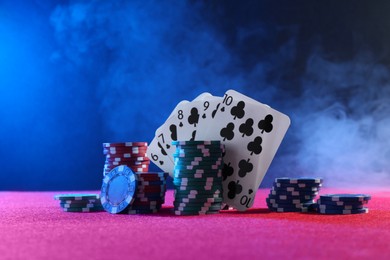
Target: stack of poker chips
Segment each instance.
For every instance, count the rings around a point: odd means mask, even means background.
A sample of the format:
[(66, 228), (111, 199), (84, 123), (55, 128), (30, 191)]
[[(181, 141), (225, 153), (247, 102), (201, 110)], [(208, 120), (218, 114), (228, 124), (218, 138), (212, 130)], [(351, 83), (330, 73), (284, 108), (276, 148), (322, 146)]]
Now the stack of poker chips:
[(60, 195), (55, 195), (54, 198), (55, 199), (60, 201), (60, 207), (66, 212), (91, 212), (104, 211), (104, 210), (100, 201), (100, 197), (99, 194), (58, 194)]
[(281, 212), (307, 212), (312, 210), (314, 206), (314, 198), (317, 196), (321, 186), (322, 186), (322, 179), (320, 178), (300, 177), (302, 178), (290, 178), (284, 177), (282, 178), (276, 178), (274, 183), (266, 200), (268, 208), (272, 211)]
[(371, 198), (371, 196), (366, 194), (326, 194), (324, 195), (320, 195), (320, 197), (317, 201), (316, 207), (316, 211), (321, 214), (338, 214), (342, 215), (351, 214), (357, 214), (368, 213), (368, 208), (365, 206)]
[(174, 195), (174, 211), (175, 215), (196, 215), (213, 214), (218, 213), (221, 208), (222, 200), (222, 172), (224, 148), (220, 141), (175, 141), (171, 143), (176, 146), (176, 150), (174, 154), (174, 169), (173, 173)]
[(125, 165), (120, 165), (111, 170), (103, 179), (101, 191), (101, 202), (104, 209), (108, 212), (114, 214), (120, 213), (131, 214), (149, 214), (158, 212), (165, 200), (166, 183), (167, 173), (160, 172), (158, 173), (147, 173), (135, 172)]
[(135, 172), (148, 172), (149, 170), (150, 159), (146, 156), (147, 146), (147, 142), (125, 142), (123, 143), (103, 143), (103, 152), (106, 156), (104, 168), (103, 175), (104, 176), (110, 172), (111, 170), (120, 165), (125, 165), (132, 169)]
[(129, 206), (126, 210), (128, 210), (124, 213), (131, 214), (144, 214), (157, 213), (161, 208), (165, 201), (166, 183), (166, 179), (169, 173), (161, 172), (153, 172), (143, 173), (135, 172), (137, 183), (136, 193), (134, 197), (134, 201)]

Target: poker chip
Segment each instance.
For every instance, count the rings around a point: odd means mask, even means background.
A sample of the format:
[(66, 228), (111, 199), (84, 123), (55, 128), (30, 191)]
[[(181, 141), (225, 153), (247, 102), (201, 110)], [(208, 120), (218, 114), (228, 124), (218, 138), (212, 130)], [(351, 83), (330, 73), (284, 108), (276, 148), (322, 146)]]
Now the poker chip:
[(175, 215), (193, 215), (218, 213), (221, 208), (222, 198), (222, 175), (224, 147), (220, 141), (175, 141), (171, 143), (176, 146), (176, 150), (174, 154), (174, 165), (173, 176), (174, 194), (173, 211)]
[(54, 200), (55, 199), (60, 201), (60, 207), (63, 211), (68, 212), (91, 212), (104, 211), (100, 201), (100, 195), (98, 194), (80, 194), (74, 193), (76, 194), (59, 194), (54, 196)]
[(157, 209), (153, 209), (147, 210), (148, 209), (141, 210), (143, 209), (138, 210), (134, 210), (132, 209), (125, 212), (128, 214), (132, 214), (130, 215), (139, 214), (153, 214), (158, 212), (158, 210)]
[(366, 206), (368, 202), (371, 198), (371, 196), (367, 194), (326, 194), (324, 195), (320, 195), (320, 199), (317, 200), (316, 207), (316, 211), (321, 214), (343, 215), (356, 214), (361, 214), (368, 213), (368, 209)]
[(266, 200), (267, 206), (271, 211), (278, 212), (311, 212), (315, 210), (314, 202), (314, 198), (317, 196), (323, 181), (322, 178), (314, 178), (310, 177), (294, 178), (283, 177), (281, 178), (276, 178), (274, 183)]
[(114, 214), (122, 212), (128, 206), (132, 203), (136, 190), (137, 182), (135, 178), (134, 172), (127, 166), (122, 165), (115, 168), (108, 174), (104, 177), (102, 186), (101, 191), (101, 202), (105, 210), (110, 213)]
[(166, 184), (166, 179), (169, 173), (157, 172), (133, 172), (129, 166), (122, 165), (113, 169), (104, 177), (103, 182), (101, 196), (101, 201), (104, 208), (108, 213), (141, 214), (149, 214), (158, 212), (165, 200)]
[(357, 209), (347, 209), (341, 210), (343, 209), (338, 210), (334, 209), (318, 209), (318, 213), (323, 214), (341, 215), (358, 214), (362, 214), (367, 213), (369, 212), (368, 208), (364, 207), (365, 208)]
[(209, 145), (222, 147), (221, 144), (222, 143), (218, 140), (214, 140), (216, 141), (172, 141), (172, 144), (178, 146), (190, 146), (205, 145)]
[(297, 196), (307, 196), (305, 195), (315, 196), (319, 194), (319, 192), (317, 191), (297, 191), (279, 190), (275, 190), (271, 189), (270, 194), (275, 195), (280, 195)]
[(60, 204), (89, 204), (94, 203), (92, 204), (97, 204), (101, 205), (100, 199), (100, 195), (99, 194), (99, 199), (89, 199), (77, 200), (61, 199), (60, 200)]
[(367, 201), (371, 199), (371, 196), (366, 194), (326, 194), (320, 196), (321, 201), (334, 201), (353, 202), (363, 202)]
[(303, 190), (310, 190), (317, 189), (322, 186), (322, 183), (314, 184), (316, 183), (304, 183), (300, 182), (295, 184), (288, 183), (282, 183), (274, 182), (274, 187), (277, 188), (293, 188)]
[(318, 178), (306, 177), (295, 178), (281, 177), (282, 178), (277, 178), (275, 179), (275, 183), (290, 184), (301, 184), (299, 183), (306, 184), (322, 184), (323, 181), (322, 178)]
[(79, 194), (75, 193), (77, 194), (62, 194), (56, 195), (55, 194), (54, 199), (59, 200), (83, 200), (96, 199), (100, 199), (100, 195), (98, 194)]
[(206, 215), (217, 214), (220, 212), (218, 211), (191, 211), (179, 210), (175, 210), (174, 213), (175, 215), (180, 216), (187, 216), (202, 215)]
[[(98, 206), (96, 205), (91, 203), (89, 204), (80, 204), (64, 203), (60, 203), (60, 206), (63, 208), (93, 208)], [(100, 205), (99, 207), (101, 208), (102, 206)]]
[(127, 166), (133, 170), (133, 172), (140, 172), (147, 173), (149, 170), (150, 160), (146, 154), (148, 146), (146, 142), (125, 142), (121, 143), (103, 143), (103, 154), (107, 156), (104, 165), (103, 176), (107, 175), (113, 169), (118, 166), (123, 165)]
[(343, 202), (345, 201), (338, 201), (324, 200), (318, 199), (317, 202), (319, 204), (334, 206), (351, 206), (364, 205), (368, 203), (368, 199), (367, 201), (363, 201), (353, 202), (349, 201)]
[(276, 207), (268, 206), (268, 208), (272, 211), (284, 213), (282, 212), (302, 212), (301, 208), (292, 208), (280, 207)]
[(78, 212), (82, 213), (91, 212), (100, 212), (104, 211), (104, 208), (102, 207), (90, 208), (86, 207), (88, 208), (63, 208), (62, 207), (63, 211), (68, 212)]
[(121, 142), (123, 143), (117, 142), (119, 143), (103, 143), (103, 147), (135, 147), (135, 146), (140, 147), (147, 147), (147, 142)]
[(164, 172), (149, 172), (147, 173), (136, 173), (136, 177), (139, 178), (159, 178), (164, 180), (168, 177), (168, 173)]

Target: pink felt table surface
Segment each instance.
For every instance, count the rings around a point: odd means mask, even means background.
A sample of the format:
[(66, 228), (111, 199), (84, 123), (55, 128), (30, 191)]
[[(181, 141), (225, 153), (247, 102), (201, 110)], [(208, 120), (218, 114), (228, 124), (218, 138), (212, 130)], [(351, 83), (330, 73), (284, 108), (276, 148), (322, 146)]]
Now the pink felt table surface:
[(268, 190), (262, 189), (257, 194), (254, 208), (246, 212), (224, 211), (219, 215), (199, 216), (174, 216), (171, 212), (173, 197), (172, 191), (167, 192), (165, 205), (161, 213), (153, 215), (113, 215), (105, 212), (93, 213), (69, 213), (61, 211), (58, 201), (53, 199), (53, 195), (66, 192), (0, 192), (0, 259), (282, 259), (390, 259), (390, 191), (374, 189), (344, 190), (322, 190), (321, 194), (338, 192), (371, 193), (372, 199), (368, 205), (370, 210), (369, 214), (349, 215), (328, 215), (293, 213), (272, 213), (266, 208), (265, 199)]

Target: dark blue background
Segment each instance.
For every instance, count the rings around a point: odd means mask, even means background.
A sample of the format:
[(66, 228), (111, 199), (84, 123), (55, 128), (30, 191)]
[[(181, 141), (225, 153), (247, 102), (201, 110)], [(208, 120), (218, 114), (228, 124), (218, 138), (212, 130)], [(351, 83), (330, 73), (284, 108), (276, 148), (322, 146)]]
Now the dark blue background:
[(390, 3), (385, 1), (144, 1), (38, 1), (2, 0), (0, 6), (0, 190), (98, 189), (101, 184), (103, 161), (101, 142), (132, 141), (151, 141), (155, 130), (161, 125), (178, 102), (184, 99), (190, 100), (205, 91), (221, 96), (228, 89), (235, 89), (291, 116), (292, 124), (262, 185), (269, 186), (275, 176), (323, 176), (329, 186), (355, 186), (360, 185), (385, 186), (390, 184), (390, 55)]

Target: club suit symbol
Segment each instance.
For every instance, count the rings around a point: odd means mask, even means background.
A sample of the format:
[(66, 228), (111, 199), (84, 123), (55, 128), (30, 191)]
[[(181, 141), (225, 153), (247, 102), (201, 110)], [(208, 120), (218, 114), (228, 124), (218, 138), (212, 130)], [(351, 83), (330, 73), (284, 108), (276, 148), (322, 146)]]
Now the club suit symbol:
[(273, 120), (273, 116), (269, 114), (264, 118), (264, 119), (259, 121), (258, 126), (259, 129), (262, 130), (261, 133), (264, 133), (264, 130), (267, 133), (271, 132), (273, 128), (272, 122)]
[(261, 142), (262, 144), (262, 138), (259, 136), (252, 141), (248, 143), (247, 147), (248, 151), (252, 152), (249, 154), (252, 155), (253, 155), (254, 152), (257, 155), (261, 153), (262, 149)]
[(188, 118), (188, 123), (192, 125), (194, 125), (195, 128), (196, 126), (196, 125), (199, 121), (199, 116), (198, 109), (195, 107), (194, 106), (191, 110), (190, 115)]
[(247, 136), (251, 136), (253, 132), (254, 131), (252, 125), (253, 127), (254, 122), (252, 118), (248, 118), (245, 123), (242, 123), (239, 128), (240, 133), (242, 133), (242, 137)]
[(220, 135), (223, 139), (223, 141), (228, 140), (232, 140), (234, 136), (234, 131), (233, 133), (234, 128), (234, 124), (230, 122), (231, 123), (228, 123), (226, 127), (221, 129), (220, 134)]
[(236, 106), (232, 107), (231, 112), (230, 112), (233, 117), (234, 121), (237, 118), (242, 119), (240, 118), (244, 117), (245, 113), (244, 109), (245, 105), (245, 102), (241, 101), (239, 101)]

